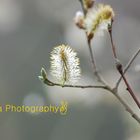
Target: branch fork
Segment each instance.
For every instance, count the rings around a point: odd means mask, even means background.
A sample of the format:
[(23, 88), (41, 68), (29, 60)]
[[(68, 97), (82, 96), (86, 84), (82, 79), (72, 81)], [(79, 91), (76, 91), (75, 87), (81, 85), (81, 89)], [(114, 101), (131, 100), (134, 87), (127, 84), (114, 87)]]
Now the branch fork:
[[(85, 31), (85, 33), (87, 38), (87, 42), (90, 55), (92, 65), (93, 69), (93, 72), (97, 79), (101, 84), (102, 85), (70, 85), (64, 84), (64, 85), (50, 81), (47, 76), (47, 74), (44, 68), (41, 69), (41, 76), (39, 76), (39, 80), (40, 78), (46, 85), (53, 86), (65, 87), (78, 88), (83, 88), (81, 89), (90, 88), (98, 88), (106, 90), (112, 93), (124, 107), (129, 114), (140, 124), (140, 118), (127, 103), (119, 94), (118, 92), (118, 88), (122, 78), (126, 86), (127, 91), (128, 91), (138, 107), (140, 108), (140, 103), (138, 99), (134, 93), (125, 75), (125, 74), (138, 55), (140, 52), (140, 47), (132, 57), (124, 69), (123, 68), (123, 67), (117, 56), (116, 49), (116, 48), (113, 41), (112, 33), (112, 29), (113, 21), (114, 21), (112, 18), (111, 25), (108, 26), (108, 32), (110, 37), (112, 53), (113, 53), (114, 62), (116, 67), (116, 70), (119, 72), (120, 76), (120, 77), (116, 83), (114, 88), (113, 88), (104, 80), (102, 76), (98, 71), (96, 64), (96, 63), (92, 49), (91, 44), (91, 39), (93, 39), (89, 37)], [(87, 8), (86, 10), (84, 6), (83, 0), (79, 0), (81, 4), (84, 15), (86, 16), (87, 12)]]

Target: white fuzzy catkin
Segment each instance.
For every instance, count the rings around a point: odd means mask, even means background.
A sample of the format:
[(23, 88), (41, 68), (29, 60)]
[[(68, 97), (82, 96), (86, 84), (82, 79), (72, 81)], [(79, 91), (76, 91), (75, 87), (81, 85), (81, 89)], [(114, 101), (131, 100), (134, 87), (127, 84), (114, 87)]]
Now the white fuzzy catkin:
[(79, 64), (80, 64), (79, 62), (79, 58), (77, 57), (77, 53), (69, 46), (64, 45), (60, 45), (60, 46), (55, 47), (51, 53), (51, 73), (62, 85), (66, 83), (72, 84), (74, 83), (80, 78), (81, 72)]
[(93, 33), (93, 34), (98, 31), (101, 30), (106, 30), (108, 29), (108, 25), (112, 24), (111, 23), (111, 21), (114, 17), (114, 12), (110, 5), (99, 4), (97, 7), (93, 8), (90, 10), (88, 12), (85, 19), (85, 27), (87, 31), (87, 34)]

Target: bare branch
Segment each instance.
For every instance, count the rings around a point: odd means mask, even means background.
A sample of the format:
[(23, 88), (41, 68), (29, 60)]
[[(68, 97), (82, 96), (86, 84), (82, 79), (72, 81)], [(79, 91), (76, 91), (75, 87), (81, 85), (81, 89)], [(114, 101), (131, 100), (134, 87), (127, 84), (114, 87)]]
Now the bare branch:
[(126, 84), (127, 90), (130, 94), (139, 108), (140, 108), (140, 103), (138, 99), (133, 91), (126, 78), (124, 75), (122, 68), (120, 67), (121, 68), (117, 70), (119, 71), (121, 75), (123, 80), (124, 80), (125, 84)]
[(113, 55), (115, 59), (115, 60), (119, 58), (117, 58), (116, 48), (113, 41), (112, 32), (112, 28), (113, 20), (112, 18), (111, 24), (108, 28), (109, 33), (111, 42), (111, 44)]
[(42, 79), (43, 81), (46, 85), (53, 86), (67, 87), (74, 88), (79, 88), (83, 89), (88, 88), (95, 88), (104, 89), (111, 92), (119, 101), (124, 107), (129, 114), (140, 124), (140, 119), (138, 115), (132, 110), (130, 106), (128, 106), (126, 102), (120, 97), (116, 90), (111, 89), (109, 86), (105, 86), (95, 85), (89, 85), (85, 86), (81, 85), (63, 85), (63, 86), (60, 84), (51, 82), (50, 80), (46, 79), (43, 80), (41, 77), (41, 81)]
[[(113, 55), (115, 60), (116, 66), (116, 68), (120, 74), (127, 88), (127, 90), (130, 94), (135, 102), (140, 109), (140, 103), (138, 99), (132, 89), (127, 79), (124, 74), (122, 65), (118, 59), (116, 53), (116, 49), (113, 41), (112, 32), (112, 23), (111, 25), (108, 29), (110, 36), (111, 43)], [(119, 89), (117, 88), (119, 87), (115, 87), (115, 90)]]
[[(88, 47), (90, 55), (91, 61), (93, 68), (94, 75), (95, 75), (98, 81), (104, 85), (108, 85), (106, 83), (98, 72), (96, 65), (96, 63), (92, 49), (91, 44), (91, 38), (89, 37), (88, 36), (86, 32), (85, 32), (87, 40)], [(79, 0), (81, 4), (82, 9), (85, 16), (86, 16), (87, 11), (86, 10), (84, 7), (84, 5), (83, 0)]]
[(129, 112), (132, 117), (140, 124), (140, 119), (138, 115), (137, 117), (137, 114), (133, 112), (133, 111), (127, 104), (119, 95), (117, 91), (117, 90), (112, 89), (111, 87), (106, 85), (107, 86), (97, 85), (85, 85), (87, 86), (79, 85), (62, 85), (58, 83), (55, 83), (51, 81), (47, 78), (46, 72), (44, 68), (42, 68), (41, 72), (41, 76), (39, 76), (39, 79), (44, 82), (44, 84), (48, 85), (49, 86), (56, 86), (63, 87), (78, 88), (84, 89), (87, 88), (95, 88), (104, 89), (112, 93), (119, 101), (124, 107), (125, 108), (127, 112)]
[[(103, 85), (85, 85), (87, 86), (79, 85), (64, 85), (57, 83), (55, 83), (51, 81), (47, 78), (47, 74), (44, 68), (41, 69), (41, 76), (38, 77), (47, 85), (49, 86), (53, 86), (67, 87), (76, 88), (83, 88), (81, 89), (88, 88), (95, 88), (104, 89), (112, 93), (124, 107), (129, 114), (140, 124), (140, 119), (139, 117), (127, 103), (123, 100), (121, 96), (119, 96), (118, 91), (117, 91), (118, 86), (116, 86), (117, 88), (111, 88), (108, 84), (108, 83), (103, 80), (101, 75), (99, 75), (98, 71), (97, 71), (95, 59), (94, 59), (92, 50), (91, 45), (91, 40), (88, 40), (88, 48), (89, 46), (90, 56), (92, 61), (93, 69), (95, 75), (98, 79)], [(117, 57), (116, 52), (115, 46), (113, 42), (112, 33), (112, 25), (111, 23), (111, 27), (108, 28), (108, 30), (110, 34), (111, 43), (112, 47), (113, 54), (118, 72), (121, 74), (121, 78), (117, 85), (119, 85), (120, 82), (123, 77), (123, 79), (127, 87), (127, 89), (139, 107), (140, 107), (138, 104), (140, 104), (139, 103), (136, 97), (135, 97), (133, 92), (129, 84), (128, 83), (127, 79), (125, 78), (124, 74), (128, 69), (139, 53), (140, 52), (140, 48), (132, 58), (126, 67), (124, 71), (123, 73), (123, 71), (121, 63), (117, 63), (119, 62)], [(81, 0), (79, 0), (81, 3), (84, 14), (86, 15), (86, 12), (84, 8), (83, 1)], [(88, 39), (88, 35), (87, 38)], [(113, 21), (112, 22), (113, 24)]]
[(87, 40), (88, 44), (88, 46), (90, 54), (92, 64), (93, 68), (94, 75), (96, 76), (98, 81), (104, 85), (107, 85), (107, 82), (103, 80), (102, 76), (100, 75), (97, 69), (96, 65), (96, 61), (95, 61), (92, 49), (91, 44), (91, 40), (88, 39), (88, 36), (87, 38), (88, 42)]
[(131, 108), (119, 95), (120, 94), (114, 94), (114, 91), (113, 94), (119, 101), (124, 107), (129, 114), (130, 112), (130, 114), (140, 125), (140, 118), (139, 117)]
[(107, 86), (97, 85), (84, 85), (86, 86), (80, 85), (64, 85), (57, 83), (55, 83), (47, 79), (44, 79), (43, 81), (46, 85), (53, 86), (65, 87), (78, 88), (83, 88), (81, 89), (90, 88), (97, 88), (106, 89), (107, 91), (108, 87)]
[[(128, 63), (125, 67), (123, 73), (124, 74), (125, 74), (132, 64), (136, 58), (139, 54), (140, 52), (140, 47), (134, 54), (131, 59), (130, 59)], [(119, 88), (118, 87), (122, 79), (122, 76), (120, 76), (120, 77), (116, 84), (115, 88)]]
[[(92, 66), (93, 66), (93, 71), (95, 75), (96, 75), (99, 80), (100, 78), (97, 73), (98, 73), (97, 70), (96, 64), (93, 53), (91, 45), (91, 40), (86, 41), (88, 42), (88, 46), (90, 54)], [(88, 37), (87, 36), (87, 38), (88, 38)]]
[[(115, 94), (115, 96), (125, 108), (138, 123), (140, 123), (140, 119), (127, 104), (118, 94), (117, 92), (117, 88), (115, 88), (111, 89), (109, 85), (108, 87), (108, 85), (102, 78), (99, 74), (97, 70), (96, 64), (93, 54), (91, 46), (91, 39), (87, 37), (89, 50), (92, 63), (94, 73), (98, 80), (100, 82), (105, 85), (106, 88), (107, 86), (107, 90), (113, 93), (114, 96)], [(121, 63), (118, 63), (119, 61), (117, 57), (116, 50), (113, 40), (112, 34), (112, 30), (113, 18), (111, 24), (108, 28), (109, 33), (110, 37), (112, 50), (116, 65), (116, 67), (119, 72), (123, 78), (129, 92), (138, 106), (139, 106), (140, 108), (139, 103), (136, 97), (127, 81), (127, 80), (123, 74), (124, 73), (119, 70), (122, 70), (122, 66)], [(86, 12), (84, 8), (83, 1), (81, 0), (79, 0), (81, 3), (82, 8), (84, 13), (85, 16), (86, 14)]]

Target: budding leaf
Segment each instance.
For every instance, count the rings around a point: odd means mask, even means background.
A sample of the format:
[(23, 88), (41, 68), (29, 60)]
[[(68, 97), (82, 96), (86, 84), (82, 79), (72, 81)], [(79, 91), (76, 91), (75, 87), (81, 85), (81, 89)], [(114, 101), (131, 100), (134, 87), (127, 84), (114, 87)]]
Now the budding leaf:
[(42, 67), (41, 71), (41, 75), (44, 81), (47, 77), (47, 73), (46, 70)]

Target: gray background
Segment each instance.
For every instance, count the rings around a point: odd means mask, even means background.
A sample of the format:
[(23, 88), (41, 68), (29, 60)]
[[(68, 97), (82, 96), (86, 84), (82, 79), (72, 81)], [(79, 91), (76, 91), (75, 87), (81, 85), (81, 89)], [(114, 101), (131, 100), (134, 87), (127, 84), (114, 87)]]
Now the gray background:
[[(64, 43), (70, 45), (76, 50), (81, 61), (82, 77), (81, 83), (86, 84), (91, 83), (95, 83), (95, 77), (92, 78), (91, 66), (85, 36), (83, 31), (78, 29), (74, 24), (73, 19), (76, 12), (81, 9), (80, 4), (77, 0), (10, 0), (0, 0), (0, 104), (3, 105), (7, 104), (24, 105), (40, 105), (57, 104), (64, 100), (68, 101), (68, 112), (66, 116), (61, 116), (60, 114), (44, 113), (40, 114), (20, 113), (0, 113), (0, 140), (72, 140), (135, 140), (140, 139), (139, 127), (136, 121), (132, 119), (130, 115), (126, 112), (115, 98), (110, 94), (102, 90), (98, 90), (66, 89), (44, 86), (38, 78), (42, 66), (44, 66), (49, 74), (49, 54), (53, 47)], [(113, 27), (113, 37), (117, 48), (117, 52), (121, 62), (125, 65), (134, 52), (140, 47), (140, 0), (97, 0), (97, 2), (101, 2), (109, 4), (113, 7), (116, 15)], [(112, 57), (112, 53), (110, 49), (110, 43), (107, 32), (102, 36), (96, 36), (92, 44), (96, 58), (97, 63), (99, 70), (110, 84), (113, 85), (119, 76), (115, 69), (114, 63)], [(140, 96), (140, 56), (139, 56), (128, 71), (127, 76), (135, 92)], [(119, 90), (122, 95), (129, 103), (136, 112), (139, 113), (137, 108), (125, 90), (125, 87), (122, 82)]]

